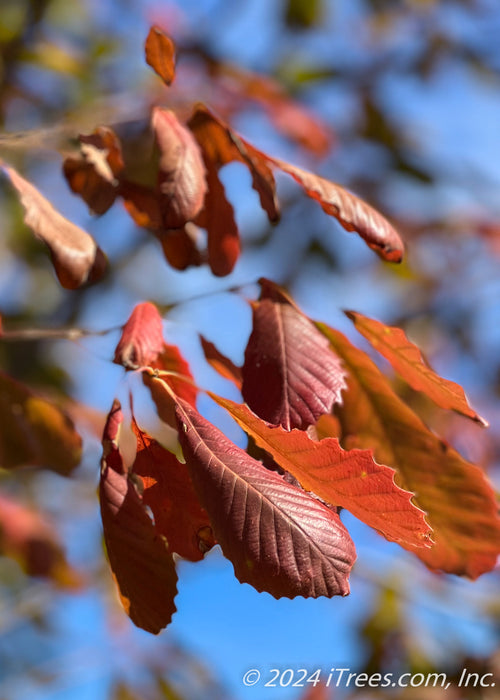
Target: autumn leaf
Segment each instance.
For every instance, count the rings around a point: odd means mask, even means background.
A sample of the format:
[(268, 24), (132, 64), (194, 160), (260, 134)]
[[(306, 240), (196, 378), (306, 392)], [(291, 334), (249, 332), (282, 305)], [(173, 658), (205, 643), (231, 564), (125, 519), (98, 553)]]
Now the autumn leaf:
[(81, 457), (82, 440), (68, 415), (53, 403), (37, 395), (24, 385), (16, 381), (6, 374), (0, 371), (0, 466), (5, 469), (12, 469), (24, 465), (41, 466), (65, 476), (69, 475), (79, 464)]
[(54, 267), (58, 278), (63, 288), (74, 289), (88, 282), (93, 282), (99, 279), (104, 273), (106, 262), (104, 254), (89, 234), (62, 216), (52, 205), (35, 187), (22, 177), (11, 167), (4, 164), (3, 169), (17, 192), (25, 211), (25, 224), (33, 230), (34, 235), (46, 244), (49, 249)]
[(342, 359), (348, 372), (348, 387), (337, 410), (343, 429), (344, 447), (349, 448), (372, 448), (377, 461), (395, 469), (397, 483), (403, 488), (416, 494), (415, 502), (427, 513), (427, 519), (433, 530), (434, 546), (430, 549), (405, 547), (416, 554), (430, 568), (475, 579), (495, 566), (500, 550), (500, 521), (495, 494), (481, 469), (463, 459), (457, 452), (428, 429), (416, 414), (395, 394), (386, 378), (363, 352), (352, 346), (342, 334), (318, 322), (318, 327)]
[(356, 312), (349, 311), (345, 314), (352, 320), (356, 328), (372, 345), (379, 352), (389, 361), (396, 371), (413, 389), (423, 392), (442, 408), (455, 411), (474, 420), (483, 426), (488, 426), (487, 422), (476, 413), (468, 404), (463, 388), (459, 385), (440, 376), (431, 369), (423, 357), (418, 347), (408, 340), (403, 330), (396, 327), (391, 327)]
[(418, 547), (430, 547), (430, 530), (424, 518), (424, 513), (411, 502), (413, 494), (403, 490), (394, 484), (394, 470), (376, 463), (370, 450), (343, 450), (336, 438), (326, 438), (320, 441), (312, 440), (306, 432), (298, 430), (286, 431), (279, 427), (269, 425), (254, 414), (245, 406), (209, 393), (211, 397), (220, 405), (224, 407), (237, 422), (255, 441), (258, 446), (267, 451), (280, 466), (294, 477), (306, 491), (312, 492), (331, 505), (345, 508), (358, 518), (381, 533), (389, 540)]
[(175, 455), (167, 450), (140, 428), (134, 420), (132, 425), (137, 441), (137, 455), (131, 471), (140, 477), (143, 484), (142, 503), (151, 509), (157, 531), (167, 539), (169, 550), (191, 561), (201, 560), (203, 556), (215, 543), (211, 531), (210, 522), (207, 514), (200, 504), (193, 487), (186, 465), (180, 462)]
[(241, 390), (242, 378), (241, 368), (237, 366), (228, 358), (219, 351), (213, 343), (209, 341), (200, 334), (200, 340), (205, 357), (208, 363), (223, 377), (231, 381), (237, 388)]
[(336, 218), (346, 231), (357, 233), (364, 239), (368, 246), (374, 250), (384, 259), (391, 262), (401, 262), (404, 250), (404, 245), (399, 235), (392, 225), (376, 210), (355, 195), (351, 193), (341, 186), (314, 174), (283, 161), (269, 156), (265, 156), (268, 162), (291, 176), (303, 188), (307, 195), (318, 202), (327, 214)]
[(240, 253), (240, 241), (233, 208), (226, 196), (224, 187), (218, 175), (217, 169), (209, 159), (205, 159), (207, 190), (205, 197), (204, 208), (195, 222), (207, 230), (208, 248), (208, 261), (213, 274), (217, 276), (226, 276), (232, 271)]
[(175, 395), (185, 400), (192, 406), (196, 407), (197, 390), (189, 366), (177, 346), (164, 344), (162, 352), (155, 361), (151, 363), (151, 370), (143, 372), (143, 382), (149, 388), (159, 416), (166, 423), (175, 427), (176, 423), (174, 412), (175, 404), (170, 391), (166, 388), (165, 384), (172, 390)]
[(168, 86), (172, 85), (175, 75), (175, 45), (171, 38), (158, 26), (155, 25), (151, 27), (145, 42), (145, 56), (147, 64), (152, 67), (157, 74), (164, 82)]
[(135, 306), (130, 317), (124, 327), (122, 334), (115, 351), (114, 362), (132, 370), (151, 364), (163, 350), (164, 345), (163, 334), (163, 322), (156, 306), (149, 302), (144, 302)]
[(151, 123), (160, 156), (158, 180), (159, 202), (164, 229), (182, 228), (188, 221), (192, 221), (200, 211), (203, 205), (206, 190), (205, 171), (200, 149), (191, 132), (181, 124), (173, 112), (156, 106), (153, 110)]
[(183, 228), (160, 231), (158, 235), (163, 251), (166, 260), (174, 269), (183, 270), (193, 266), (200, 266), (204, 259), (197, 245), (197, 241), (201, 232), (196, 225), (191, 222), (187, 222)]
[(157, 531), (124, 467), (118, 445), (119, 429), (123, 419), (119, 402), (115, 400), (105, 427), (103, 437), (103, 454), (99, 492), (101, 512), (106, 548), (111, 568), (118, 587), (123, 607), (135, 625), (157, 635), (170, 621), (176, 609), (174, 602), (177, 578), (173, 559), (165, 540)]
[(114, 204), (118, 191), (118, 178), (124, 167), (124, 162), (122, 157), (120, 141), (111, 128), (100, 126), (91, 135), (79, 135), (81, 158), (69, 157), (64, 160), (63, 171), (67, 181), (72, 191), (82, 197), (92, 211), (99, 215), (103, 214)]
[(9, 496), (0, 493), (0, 553), (16, 560), (24, 571), (31, 576), (36, 576), (50, 579), (57, 585), (64, 588), (78, 588), (81, 583), (81, 578), (73, 568), (67, 562), (62, 545), (52, 524), (44, 517), (32, 509), (14, 500)]
[(288, 483), (278, 474), (269, 470), (231, 442), (219, 431), (185, 402), (180, 400), (176, 409), (179, 428), (179, 437), (190, 474), (201, 501), (209, 514), (215, 536), (225, 555), (233, 563), (237, 579), (250, 584), (260, 591), (267, 591), (277, 598), (301, 596), (308, 597), (347, 595), (349, 591), (348, 576), (355, 559), (354, 545), (336, 513), (298, 488)]
[(271, 169), (259, 151), (237, 134), (222, 120), (217, 117), (202, 104), (197, 104), (189, 121), (188, 125), (207, 157), (217, 169), (231, 162), (241, 162), (248, 168), (252, 179), (252, 185), (259, 196), (261, 205), (272, 223), (276, 223), (279, 219), (279, 207), (276, 194), (276, 186), (274, 176)]
[(244, 400), (257, 415), (272, 424), (281, 426), (287, 430), (294, 428), (304, 429), (315, 423), (321, 414), (330, 413), (333, 404), (341, 400), (341, 392), (344, 387), (344, 373), (339, 358), (331, 350), (328, 342), (312, 323), (279, 288), (271, 282), (263, 279), (261, 283), (261, 300), (253, 305), (253, 327), (245, 352), (245, 360), (242, 371), (242, 392)]

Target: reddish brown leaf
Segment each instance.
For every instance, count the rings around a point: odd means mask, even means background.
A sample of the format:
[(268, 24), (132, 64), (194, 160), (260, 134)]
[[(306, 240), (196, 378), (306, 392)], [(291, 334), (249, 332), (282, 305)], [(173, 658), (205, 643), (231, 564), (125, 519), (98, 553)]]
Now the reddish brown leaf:
[(106, 263), (104, 255), (91, 236), (83, 230), (62, 216), (36, 188), (23, 178), (11, 167), (4, 165), (3, 169), (19, 195), (25, 211), (25, 223), (30, 227), (34, 234), (48, 246), (57, 276), (62, 286), (68, 289), (74, 289), (86, 283), (95, 281), (101, 277), (104, 272)]
[(295, 478), (306, 491), (311, 491), (329, 504), (345, 508), (358, 518), (384, 535), (388, 540), (417, 547), (430, 547), (430, 530), (424, 518), (424, 513), (411, 502), (413, 494), (399, 488), (394, 482), (394, 470), (375, 463), (371, 450), (356, 450), (344, 451), (336, 438), (325, 438), (319, 442), (311, 439), (306, 432), (297, 430), (288, 432), (279, 427), (270, 426), (260, 419), (246, 407), (210, 393), (211, 397), (224, 407), (237, 422), (255, 441), (258, 446), (268, 452), (281, 467)]
[(35, 511), (13, 500), (8, 496), (0, 494), (0, 554), (14, 558), (29, 576), (38, 576), (50, 579), (59, 586), (69, 588), (77, 588), (81, 582), (77, 573), (71, 568), (66, 560), (62, 546), (53, 527), (45, 518)]
[(5, 469), (10, 469), (25, 465), (42, 466), (63, 475), (68, 475), (80, 463), (82, 441), (68, 415), (54, 404), (32, 392), (29, 388), (0, 372), (0, 466)]
[(117, 195), (118, 176), (124, 168), (120, 142), (118, 138), (110, 127), (98, 127), (91, 135), (80, 135), (81, 158), (67, 157), (63, 164), (63, 172), (72, 191), (81, 196), (93, 212), (100, 215), (105, 213), (113, 204)]
[(156, 530), (167, 539), (169, 550), (191, 561), (200, 561), (205, 553), (216, 543), (211, 535), (210, 522), (207, 514), (200, 504), (193, 487), (186, 465), (180, 462), (175, 455), (164, 448), (146, 433), (134, 421), (132, 426), (137, 439), (137, 456), (131, 471), (140, 477), (143, 483), (142, 503), (152, 509)]
[(215, 535), (224, 553), (232, 562), (238, 579), (251, 584), (259, 591), (267, 591), (277, 598), (301, 596), (308, 597), (347, 595), (349, 591), (348, 576), (355, 558), (354, 545), (336, 513), (298, 488), (288, 483), (278, 474), (269, 470), (231, 442), (219, 431), (186, 403), (180, 401), (177, 408), (180, 440), (193, 483), (210, 517)]
[(105, 543), (111, 568), (119, 589), (120, 597), (125, 610), (135, 625), (156, 635), (169, 623), (176, 608), (174, 602), (177, 578), (173, 558), (164, 539), (159, 535), (123, 465), (118, 446), (118, 431), (123, 418), (119, 402), (115, 401), (104, 430), (103, 441), (103, 452), (99, 493)]
[(135, 306), (130, 317), (125, 325), (120, 339), (115, 351), (114, 362), (122, 365), (127, 369), (135, 370), (140, 367), (151, 365), (162, 351), (164, 346), (162, 318), (155, 305), (149, 302), (144, 302)]
[(218, 176), (217, 169), (209, 159), (205, 159), (206, 177), (208, 190), (206, 194), (204, 207), (196, 222), (207, 230), (208, 240), (208, 262), (213, 273), (217, 276), (226, 276), (231, 272), (239, 256), (240, 250), (240, 242), (238, 229), (235, 221), (233, 207), (226, 197), (224, 187)]
[(172, 111), (154, 107), (151, 123), (160, 155), (158, 181), (159, 201), (164, 229), (181, 228), (196, 217), (203, 205), (206, 189), (205, 172), (200, 149), (191, 132), (182, 125)]
[[(143, 373), (143, 382), (150, 389), (153, 400), (155, 402), (159, 417), (168, 424), (175, 427), (176, 423), (174, 411), (175, 407), (171, 394), (164, 385), (168, 385), (175, 395), (185, 400), (192, 406), (196, 406), (197, 389), (194, 384), (194, 380), (187, 362), (182, 356), (179, 350), (176, 346), (165, 344), (162, 352), (152, 364), (153, 368), (160, 372), (151, 371)], [(175, 373), (170, 375), (166, 373)]]
[(207, 159), (211, 161), (217, 169), (228, 163), (236, 161), (242, 163), (247, 166), (252, 177), (252, 185), (259, 195), (261, 206), (268, 215), (270, 221), (274, 223), (279, 220), (279, 207), (276, 194), (276, 187), (273, 172), (260, 152), (243, 139), (226, 124), (212, 113), (202, 104), (198, 103), (188, 124), (203, 150)]
[(388, 221), (377, 211), (365, 202), (339, 185), (281, 160), (265, 156), (267, 161), (293, 177), (304, 190), (308, 196), (319, 202), (323, 210), (329, 215), (335, 217), (346, 230), (356, 232), (365, 240), (369, 247), (376, 251), (383, 259), (393, 262), (401, 262), (404, 250), (404, 245), (398, 233)]
[(154, 25), (149, 32), (145, 42), (145, 55), (147, 64), (160, 76), (167, 86), (170, 86), (174, 79), (175, 75), (175, 45), (171, 38), (158, 26)]
[(396, 371), (413, 389), (423, 392), (439, 406), (445, 409), (454, 410), (474, 420), (484, 426), (488, 426), (487, 422), (471, 409), (467, 401), (463, 388), (459, 385), (440, 376), (431, 369), (423, 357), (418, 347), (409, 341), (404, 332), (400, 328), (387, 326), (380, 322), (355, 312), (346, 312), (347, 316), (353, 321), (358, 331), (369, 340), (373, 347), (389, 361)]
[(500, 521), (495, 494), (481, 469), (463, 459), (457, 452), (431, 432), (413, 412), (393, 391), (386, 378), (363, 352), (353, 347), (342, 334), (322, 324), (317, 324), (344, 362), (348, 371), (348, 390), (344, 392), (343, 403), (338, 409), (346, 448), (372, 448), (378, 462), (396, 468), (396, 481), (401, 487), (416, 493), (416, 502), (426, 513), (433, 532), (435, 544), (431, 549), (410, 549), (431, 568), (469, 577), (473, 579), (494, 568), (500, 551)]
[(237, 388), (241, 390), (242, 378), (241, 368), (237, 366), (228, 358), (221, 353), (212, 342), (209, 341), (201, 335), (199, 335), (205, 357), (207, 361), (220, 375), (234, 383)]
[(161, 243), (164, 254), (167, 261), (174, 269), (180, 270), (184, 270), (192, 266), (198, 266), (202, 264), (203, 260), (197, 245), (197, 240), (200, 233), (201, 233), (195, 224), (189, 222), (182, 228), (158, 232), (158, 237)]
[(119, 186), (119, 194), (123, 197), (123, 201), (125, 208), (137, 226), (148, 229), (155, 232), (161, 230), (162, 226), (162, 220), (160, 204), (158, 194), (155, 190), (149, 187), (125, 180), (122, 180)]
[(344, 375), (339, 358), (330, 350), (328, 342), (309, 320), (277, 286), (267, 280), (261, 280), (261, 300), (253, 307), (253, 329), (247, 345), (242, 373), (242, 393), (245, 401), (256, 414), (270, 423), (281, 426), (287, 430), (294, 428), (304, 429), (316, 422), (320, 415), (330, 412), (334, 403), (341, 400), (341, 391), (345, 387)]

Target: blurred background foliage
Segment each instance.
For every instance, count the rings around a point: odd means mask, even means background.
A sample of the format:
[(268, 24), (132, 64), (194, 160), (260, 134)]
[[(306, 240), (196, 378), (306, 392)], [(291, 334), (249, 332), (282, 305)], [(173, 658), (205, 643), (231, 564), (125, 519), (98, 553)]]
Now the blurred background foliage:
[[(500, 451), (500, 184), (498, 115), (500, 110), (500, 6), (493, 0), (229, 0), (108, 0), (2, 0), (0, 7), (0, 156), (20, 170), (69, 218), (90, 231), (109, 257), (110, 271), (98, 285), (71, 293), (60, 289), (43, 246), (24, 227), (19, 206), (8, 185), (0, 189), (0, 310), (5, 329), (80, 327), (109, 333), (76, 341), (13, 339), (0, 345), (0, 365), (7, 373), (55, 398), (71, 412), (85, 440), (84, 460), (71, 479), (34, 469), (0, 473), (1, 492), (49, 518), (66, 547), (68, 561), (78, 574), (79, 586), (27, 576), (26, 562), (0, 557), (0, 698), (150, 698), (299, 697), (303, 690), (246, 691), (237, 684), (245, 665), (208, 671), (212, 658), (184, 645), (169, 628), (158, 640), (133, 631), (119, 607), (102, 552), (96, 493), (102, 420), (116, 393), (124, 392), (122, 370), (110, 363), (119, 331), (134, 304), (147, 298), (168, 310), (166, 332), (170, 342), (180, 343), (200, 384), (228, 393), (227, 385), (204, 366), (196, 333), (201, 332), (237, 362), (241, 362), (250, 324), (248, 308), (232, 287), (254, 295), (257, 277), (266, 276), (287, 287), (304, 311), (353, 335), (340, 311), (349, 307), (405, 329), (440, 373), (464, 385), (475, 408), (492, 423), (488, 432), (433, 407), (420, 395), (402, 387), (407, 401), (441, 434), (499, 483)], [(61, 172), (61, 158), (76, 151), (76, 136), (105, 123), (137, 135), (137, 153), (151, 104), (164, 104), (184, 113), (199, 99), (213, 106), (255, 145), (349, 187), (389, 216), (408, 243), (407, 259), (400, 267), (383, 263), (356, 238), (342, 230), (289, 182), (280, 182), (283, 220), (273, 229), (262, 214), (243, 167), (233, 163), (221, 172), (243, 237), (243, 255), (230, 277), (215, 280), (204, 267), (181, 273), (167, 267), (156, 240), (139, 229), (116, 207), (97, 219), (69, 191)], [(340, 622), (331, 663), (344, 660), (342, 638), (349, 626), (358, 672), (446, 672), (457, 678), (463, 668), (500, 677), (498, 571), (473, 584), (431, 574), (405, 554), (359, 527), (356, 542), (360, 554), (351, 585), (362, 597), (362, 614)], [(167, 91), (144, 63), (142, 42), (154, 21), (172, 35), (179, 45), (179, 71), (173, 88)], [(438, 698), (439, 688), (363, 690), (357, 696)], [(446, 690), (448, 698), (498, 698), (498, 688)], [(215, 409), (203, 406), (228, 432), (235, 431)], [(158, 431), (153, 413), (143, 401), (144, 421)], [(232, 646), (239, 646), (239, 621), (235, 618)], [(309, 110), (316, 121), (310, 122), (293, 105)], [(335, 693), (356, 696), (352, 688)]]

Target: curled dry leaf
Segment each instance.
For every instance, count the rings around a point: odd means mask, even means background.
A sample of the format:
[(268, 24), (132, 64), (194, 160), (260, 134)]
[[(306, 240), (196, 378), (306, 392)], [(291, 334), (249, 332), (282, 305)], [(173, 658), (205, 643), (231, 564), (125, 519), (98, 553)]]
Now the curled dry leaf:
[(308, 597), (347, 595), (349, 591), (348, 577), (355, 558), (355, 549), (347, 531), (340, 521), (338, 514), (270, 470), (236, 446), (185, 402), (179, 401), (176, 411), (179, 428), (179, 437), (190, 474), (201, 501), (210, 517), (215, 536), (225, 555), (233, 563), (237, 579), (252, 585), (259, 591), (267, 591), (277, 598), (301, 596)]
[(162, 319), (155, 305), (149, 302), (144, 302), (135, 306), (130, 317), (125, 325), (120, 339), (115, 351), (114, 362), (132, 370), (149, 365), (154, 362), (163, 349), (164, 345), (163, 334), (163, 324)]
[(79, 135), (81, 158), (67, 157), (63, 164), (63, 172), (72, 191), (82, 197), (92, 211), (99, 215), (104, 214), (113, 204), (117, 195), (118, 178), (124, 167), (120, 142), (118, 138), (111, 128), (100, 126), (91, 135)]
[(203, 556), (215, 543), (206, 511), (202, 507), (194, 490), (186, 465), (180, 462), (175, 455), (167, 450), (141, 429), (134, 420), (132, 425), (137, 441), (137, 455), (131, 471), (141, 479), (143, 486), (142, 503), (151, 509), (157, 531), (167, 539), (169, 550), (191, 561), (200, 561)]
[(343, 370), (339, 359), (329, 346), (328, 342), (309, 319), (300, 311), (286, 294), (272, 282), (262, 279), (261, 284), (261, 300), (253, 305), (253, 327), (245, 352), (245, 360), (242, 371), (242, 392), (244, 400), (257, 415), (272, 424), (281, 426), (287, 430), (295, 428), (305, 429), (316, 422), (320, 415), (331, 412), (332, 405), (341, 400), (341, 391), (345, 386)]
[(118, 444), (120, 426), (123, 420), (120, 404), (115, 400), (103, 432), (103, 451), (99, 492), (101, 513), (106, 547), (111, 568), (118, 587), (123, 607), (135, 625), (157, 635), (170, 621), (176, 609), (174, 602), (177, 578), (174, 561), (165, 540), (157, 531), (133, 483), (124, 467)]
[(374, 250), (384, 259), (391, 262), (401, 262), (404, 250), (404, 245), (399, 235), (392, 225), (376, 210), (365, 202), (341, 186), (319, 176), (280, 160), (263, 155), (267, 161), (293, 177), (298, 184), (303, 188), (307, 195), (318, 202), (327, 214), (336, 218), (346, 231), (356, 232), (364, 239), (368, 246)]
[(462, 387), (457, 384), (438, 375), (428, 365), (417, 346), (408, 340), (403, 330), (389, 326), (356, 312), (349, 311), (345, 314), (352, 320), (356, 328), (372, 345), (379, 352), (388, 360), (396, 371), (413, 389), (423, 392), (435, 403), (442, 408), (456, 411), (485, 427), (489, 424), (470, 407)]
[(343, 429), (344, 446), (348, 448), (372, 448), (377, 461), (395, 469), (397, 483), (403, 488), (416, 493), (415, 502), (426, 512), (428, 521), (433, 530), (434, 546), (428, 549), (405, 547), (416, 554), (430, 568), (475, 579), (482, 574), (493, 569), (500, 553), (500, 520), (495, 493), (480, 468), (468, 462), (424, 425), (420, 419), (393, 391), (387, 379), (364, 352), (356, 348), (339, 332), (323, 324), (316, 324), (342, 359), (348, 372), (348, 387), (343, 396), (343, 404), (336, 409)]
[(175, 43), (159, 26), (155, 25), (151, 27), (145, 42), (145, 56), (147, 64), (151, 67), (164, 82), (168, 86), (172, 85), (175, 75)]
[(187, 222), (194, 220), (202, 208), (206, 191), (205, 169), (199, 147), (191, 132), (181, 124), (172, 111), (156, 107), (153, 111), (151, 123), (160, 156), (158, 180), (159, 200), (163, 229), (182, 228)]
[(312, 440), (306, 432), (297, 430), (285, 431), (280, 426), (270, 426), (250, 411), (247, 407), (209, 393), (211, 397), (224, 407), (237, 422), (255, 441), (258, 446), (268, 452), (281, 468), (293, 476), (306, 491), (312, 492), (331, 505), (345, 508), (358, 518), (378, 531), (389, 540), (416, 547), (431, 547), (430, 529), (425, 521), (423, 512), (411, 502), (413, 494), (398, 487), (394, 481), (394, 469), (375, 463), (371, 450), (343, 450), (336, 438), (326, 438), (320, 441)]
[(32, 509), (21, 504), (0, 493), (0, 553), (16, 560), (28, 575), (43, 577), (52, 580), (56, 585), (66, 588), (74, 588), (79, 587), (81, 580), (77, 573), (70, 566), (65, 557), (63, 549), (56, 532), (47, 519)]
[(0, 372), (0, 466), (5, 469), (12, 469), (24, 465), (41, 466), (66, 476), (80, 463), (82, 440), (69, 416), (53, 403), (37, 395), (24, 385), (14, 380), (6, 374)]
[(57, 276), (62, 286), (68, 289), (75, 289), (86, 283), (98, 280), (104, 272), (106, 263), (104, 254), (89, 234), (62, 216), (42, 194), (31, 184), (17, 173), (12, 167), (4, 165), (3, 168), (20, 197), (21, 202), (25, 210), (25, 223), (30, 227), (34, 234), (48, 246)]

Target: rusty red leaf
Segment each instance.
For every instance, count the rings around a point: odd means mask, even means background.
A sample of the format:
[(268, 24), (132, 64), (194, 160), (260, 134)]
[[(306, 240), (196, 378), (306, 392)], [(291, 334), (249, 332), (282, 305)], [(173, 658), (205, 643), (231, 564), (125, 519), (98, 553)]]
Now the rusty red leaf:
[[(186, 400), (191, 406), (196, 407), (197, 390), (189, 365), (182, 355), (178, 347), (173, 345), (165, 344), (162, 352), (152, 364), (152, 370), (143, 373), (143, 382), (149, 389), (156, 406), (159, 417), (168, 424), (175, 427), (176, 423), (174, 411), (176, 406), (171, 394), (172, 390), (176, 396)], [(171, 391), (164, 386), (167, 385)]]
[(215, 543), (212, 535), (208, 515), (201, 505), (194, 490), (186, 465), (180, 462), (175, 455), (167, 450), (140, 428), (134, 419), (132, 426), (137, 439), (137, 455), (131, 471), (140, 477), (143, 484), (142, 503), (152, 509), (156, 530), (167, 539), (169, 550), (191, 561), (201, 560), (203, 556)]
[(224, 187), (218, 176), (217, 169), (209, 159), (205, 158), (206, 179), (208, 188), (206, 193), (204, 207), (197, 219), (196, 223), (207, 230), (208, 244), (208, 261), (213, 274), (217, 276), (226, 276), (231, 272), (239, 256), (240, 250), (240, 241), (233, 208), (226, 196)]
[(177, 408), (179, 436), (188, 468), (201, 501), (209, 514), (215, 536), (225, 555), (233, 564), (237, 578), (252, 585), (259, 591), (267, 591), (277, 598), (301, 596), (308, 597), (347, 595), (349, 591), (348, 577), (355, 558), (354, 546), (338, 514), (307, 494), (301, 489), (288, 483), (278, 474), (269, 470), (231, 442), (226, 437), (185, 402), (179, 401)]
[(160, 76), (167, 86), (171, 85), (175, 76), (175, 43), (159, 26), (155, 25), (151, 27), (145, 42), (145, 56), (147, 64)]
[(25, 222), (31, 229), (36, 237), (43, 241), (49, 249), (54, 267), (58, 278), (62, 286), (68, 289), (74, 289), (86, 283), (98, 280), (104, 273), (106, 262), (104, 254), (89, 234), (62, 216), (52, 205), (35, 187), (22, 177), (11, 166), (3, 165), (4, 170), (18, 194), (25, 211)]
[(274, 425), (280, 425), (287, 430), (294, 428), (304, 429), (316, 422), (320, 415), (331, 412), (332, 405), (341, 400), (341, 391), (345, 387), (343, 370), (339, 358), (331, 350), (328, 342), (305, 315), (301, 312), (284, 292), (267, 280), (261, 280), (261, 298), (253, 307), (253, 327), (245, 352), (245, 360), (242, 372), (242, 390), (243, 398), (257, 415)]
[(157, 635), (170, 621), (176, 609), (174, 602), (177, 578), (174, 561), (165, 540), (157, 531), (143, 504), (139, 495), (123, 464), (118, 445), (119, 428), (123, 420), (120, 404), (115, 400), (105, 427), (103, 437), (103, 451), (99, 492), (101, 512), (106, 548), (111, 568), (118, 587), (123, 607), (135, 625)]
[(160, 315), (156, 306), (150, 302), (144, 302), (135, 306), (127, 322), (123, 328), (122, 334), (115, 351), (114, 362), (122, 365), (127, 369), (135, 369), (152, 364), (163, 350), (164, 346), (162, 317)]

